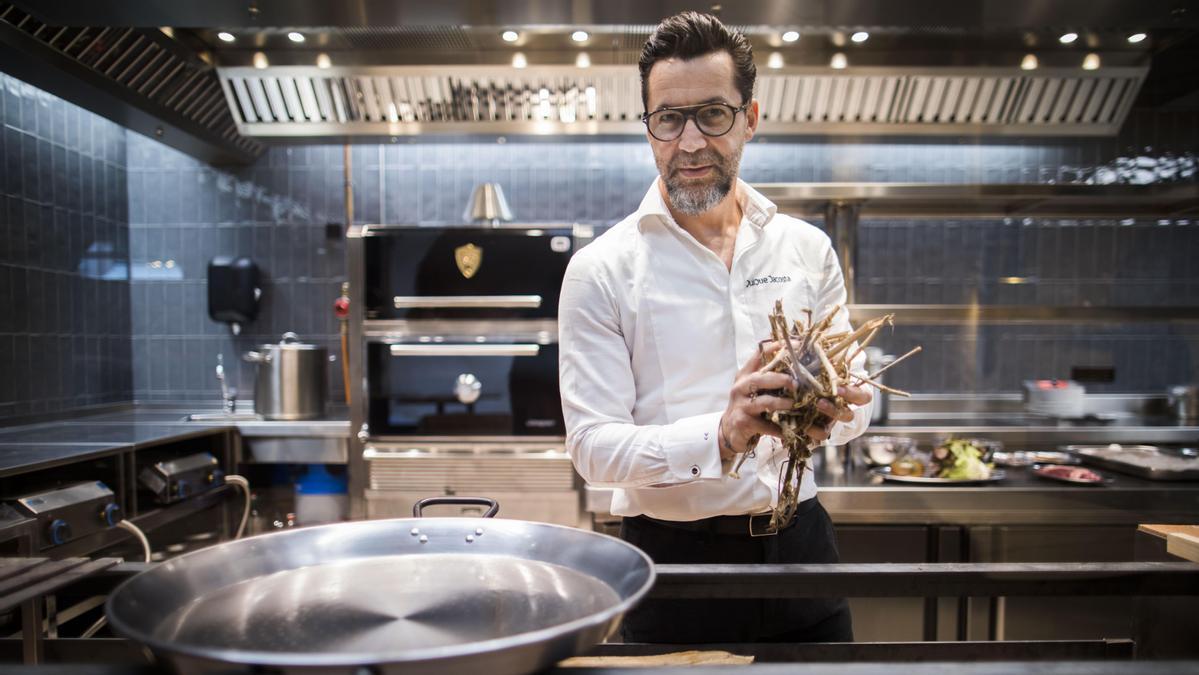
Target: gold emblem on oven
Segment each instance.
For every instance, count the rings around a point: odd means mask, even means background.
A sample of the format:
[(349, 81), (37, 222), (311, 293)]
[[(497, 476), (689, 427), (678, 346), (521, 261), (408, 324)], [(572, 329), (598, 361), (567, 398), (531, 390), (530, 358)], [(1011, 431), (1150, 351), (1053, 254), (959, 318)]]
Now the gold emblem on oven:
[(477, 272), (481, 265), (483, 253), (483, 249), (471, 243), (468, 243), (455, 249), (455, 261), (460, 272), (467, 279), (472, 278)]

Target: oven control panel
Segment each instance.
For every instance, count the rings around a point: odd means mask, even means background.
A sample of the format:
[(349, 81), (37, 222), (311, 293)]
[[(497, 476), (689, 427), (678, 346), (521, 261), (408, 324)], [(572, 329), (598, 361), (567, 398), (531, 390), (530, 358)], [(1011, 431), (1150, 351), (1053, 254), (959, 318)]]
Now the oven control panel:
[(161, 504), (172, 504), (200, 494), (224, 484), (224, 473), (221, 469), (218, 460), (210, 453), (202, 452), (167, 461), (161, 461), (145, 467), (139, 474), (139, 481), (143, 487), (153, 493), (156, 501)]
[(114, 526), (122, 519), (123, 515), (112, 490), (103, 482), (90, 481), (22, 496), (14, 500), (14, 506), (24, 514), (37, 519), (39, 535), (39, 549), (51, 548)]

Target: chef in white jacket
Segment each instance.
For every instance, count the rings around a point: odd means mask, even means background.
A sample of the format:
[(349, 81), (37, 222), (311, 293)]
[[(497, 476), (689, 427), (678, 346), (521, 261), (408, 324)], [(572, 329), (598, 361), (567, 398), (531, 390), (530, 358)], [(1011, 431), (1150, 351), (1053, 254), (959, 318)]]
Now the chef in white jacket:
[[(660, 563), (817, 563), (838, 561), (833, 525), (818, 501), (813, 472), (803, 472), (796, 515), (774, 535), (761, 536), (778, 501), (783, 452), (776, 428), (761, 413), (790, 408), (796, 384), (788, 374), (760, 372), (759, 340), (771, 334), (767, 318), (778, 298), (793, 318), (810, 308), (817, 316), (846, 302), (843, 276), (828, 237), (810, 224), (777, 212), (776, 206), (737, 177), (742, 151), (758, 125), (758, 103), (751, 97), (756, 74), (748, 41), (711, 16), (689, 12), (665, 19), (646, 42), (640, 62), (646, 131), (660, 173), (635, 211), (574, 256), (566, 272), (560, 302), (560, 383), (569, 452), (580, 475), (592, 486), (615, 488), (611, 512), (623, 517), (621, 535)], [(852, 641), (852, 622), (844, 599), (646, 601), (626, 617), (624, 629), (628, 642)], [(806, 431), (812, 442), (846, 443), (866, 430), (872, 397), (861, 387), (843, 386), (840, 399), (819, 402), (826, 418)], [(851, 330), (844, 307), (834, 316), (833, 332)], [(743, 453), (749, 453), (737, 479), (728, 470)], [(862, 374), (863, 356), (851, 368)]]

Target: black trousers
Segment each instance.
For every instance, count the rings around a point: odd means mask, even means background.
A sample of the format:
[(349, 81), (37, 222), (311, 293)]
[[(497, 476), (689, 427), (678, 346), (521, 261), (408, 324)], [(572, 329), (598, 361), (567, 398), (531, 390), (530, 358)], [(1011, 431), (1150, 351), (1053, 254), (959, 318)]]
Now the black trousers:
[[(852, 621), (847, 601), (842, 598), (814, 598), (810, 599), (724, 600), (644, 600), (624, 617), (622, 636), (625, 642), (688, 644), (767, 642), (853, 642)], [(716, 533), (699, 529), (685, 529), (642, 517), (624, 518), (620, 538), (644, 550), (656, 564), (686, 564), (835, 563), (839, 561), (834, 528), (825, 509), (813, 498), (801, 504), (794, 523), (776, 535), (761, 537)]]

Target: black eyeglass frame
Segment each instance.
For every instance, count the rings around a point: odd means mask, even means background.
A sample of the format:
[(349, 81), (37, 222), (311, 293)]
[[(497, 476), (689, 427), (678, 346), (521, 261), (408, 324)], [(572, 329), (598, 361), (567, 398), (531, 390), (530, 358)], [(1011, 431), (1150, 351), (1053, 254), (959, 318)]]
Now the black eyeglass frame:
[[(668, 142), (676, 140), (682, 135), (688, 121), (693, 122), (696, 128), (704, 135), (710, 137), (720, 137), (730, 132), (735, 124), (736, 115), (746, 111), (750, 104), (746, 103), (739, 107), (723, 102), (712, 102), (687, 106), (661, 108), (652, 112), (646, 112), (642, 114), (641, 121), (646, 125), (647, 131), (652, 137), (661, 142)], [(724, 132), (716, 134), (706, 132), (699, 123), (697, 115), (699, 110), (713, 106), (720, 106), (732, 110), (732, 121), (729, 126)], [(654, 134), (649, 124), (650, 117), (661, 112), (681, 112), (684, 116), (684, 120), (677, 135), (672, 138), (666, 139), (661, 138)]]

